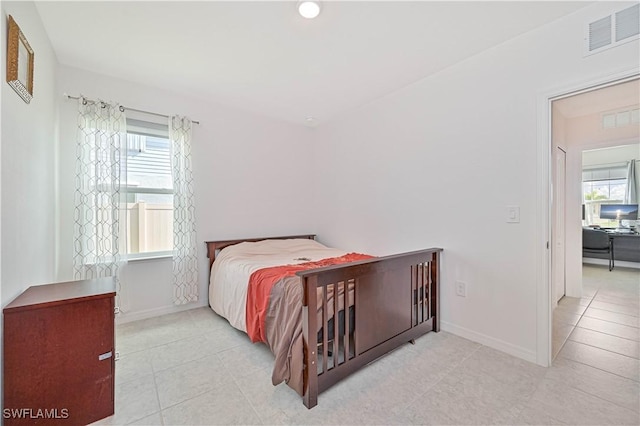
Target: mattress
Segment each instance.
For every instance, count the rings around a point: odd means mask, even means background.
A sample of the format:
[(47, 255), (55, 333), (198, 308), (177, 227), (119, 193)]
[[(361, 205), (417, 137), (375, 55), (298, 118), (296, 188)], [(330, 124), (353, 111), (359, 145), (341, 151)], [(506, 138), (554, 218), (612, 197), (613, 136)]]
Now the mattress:
[(248, 286), (251, 274), (261, 269), (276, 266), (307, 263), (346, 255), (347, 251), (327, 247), (316, 241), (308, 239), (286, 239), (284, 240), (265, 240), (257, 242), (245, 242), (224, 248), (217, 256), (211, 270), (209, 292), (209, 302), (212, 309), (218, 314), (227, 319), (232, 326), (246, 333), (247, 329), (246, 320), (246, 306)]

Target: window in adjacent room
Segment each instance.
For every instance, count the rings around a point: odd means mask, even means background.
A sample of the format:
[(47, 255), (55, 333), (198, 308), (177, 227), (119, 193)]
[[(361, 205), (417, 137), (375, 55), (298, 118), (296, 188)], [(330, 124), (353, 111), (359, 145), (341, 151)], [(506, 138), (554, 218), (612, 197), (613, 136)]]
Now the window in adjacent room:
[(129, 259), (152, 256), (162, 256), (171, 254), (173, 247), (173, 193), (171, 151), (171, 145), (168, 135), (168, 126), (139, 120), (127, 119), (127, 144), (126, 161), (122, 171), (122, 192), (126, 200), (126, 204), (121, 211), (124, 216), (121, 220), (122, 236), (121, 241), (127, 246), (122, 248)]
[(623, 202), (627, 183), (626, 174), (626, 164), (615, 165), (594, 167), (583, 170), (583, 202), (585, 205), (585, 217), (586, 225), (598, 225), (602, 227), (616, 227), (618, 222), (614, 220), (602, 219), (599, 216), (600, 204), (614, 204)]

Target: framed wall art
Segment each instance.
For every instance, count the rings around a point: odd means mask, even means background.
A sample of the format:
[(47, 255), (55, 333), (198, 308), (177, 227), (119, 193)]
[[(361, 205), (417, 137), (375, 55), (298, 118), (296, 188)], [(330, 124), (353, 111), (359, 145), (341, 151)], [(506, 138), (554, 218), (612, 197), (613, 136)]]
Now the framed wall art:
[(13, 18), (10, 14), (8, 17), (8, 35), (7, 68), (6, 72), (7, 78), (7, 82), (21, 97), (27, 103), (31, 102), (33, 95), (34, 57), (34, 53), (26, 38)]

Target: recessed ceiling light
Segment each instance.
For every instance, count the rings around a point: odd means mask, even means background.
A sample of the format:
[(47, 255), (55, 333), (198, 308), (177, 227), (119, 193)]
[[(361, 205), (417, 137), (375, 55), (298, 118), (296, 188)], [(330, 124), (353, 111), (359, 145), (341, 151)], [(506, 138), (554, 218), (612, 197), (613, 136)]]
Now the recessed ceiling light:
[(320, 12), (320, 2), (316, 0), (315, 1), (309, 0), (303, 0), (298, 2), (298, 11), (303, 18), (312, 19), (318, 16)]

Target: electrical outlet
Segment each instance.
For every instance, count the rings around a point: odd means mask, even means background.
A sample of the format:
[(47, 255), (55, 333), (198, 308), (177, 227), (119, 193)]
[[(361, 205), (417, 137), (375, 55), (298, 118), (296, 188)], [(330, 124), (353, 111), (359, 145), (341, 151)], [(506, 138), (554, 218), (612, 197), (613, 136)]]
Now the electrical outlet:
[(455, 286), (456, 291), (456, 295), (462, 297), (466, 297), (466, 283), (465, 283), (461, 281), (456, 281), (456, 288)]

